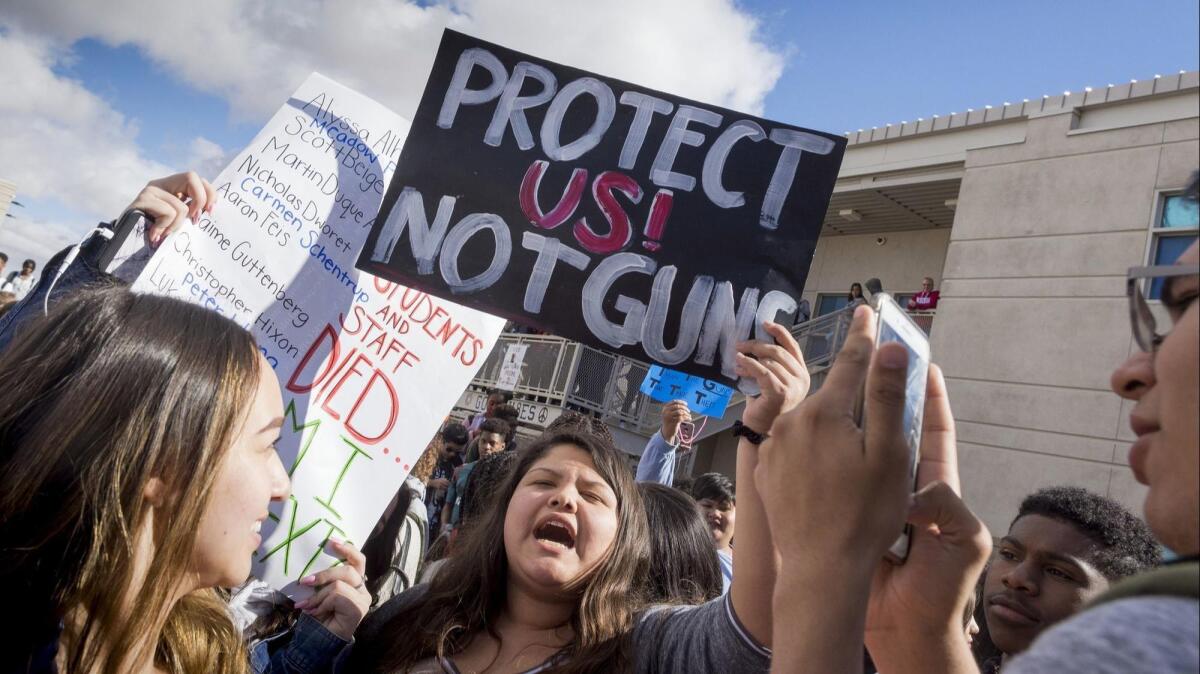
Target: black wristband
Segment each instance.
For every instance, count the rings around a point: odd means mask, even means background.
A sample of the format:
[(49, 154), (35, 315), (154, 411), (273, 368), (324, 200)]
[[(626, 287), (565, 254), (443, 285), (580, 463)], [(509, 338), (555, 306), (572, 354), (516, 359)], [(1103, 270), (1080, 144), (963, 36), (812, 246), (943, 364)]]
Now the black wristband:
[(762, 443), (769, 436), (765, 433), (760, 433), (743, 424), (740, 420), (736, 420), (732, 425), (734, 437), (744, 437), (753, 444), (758, 445)]

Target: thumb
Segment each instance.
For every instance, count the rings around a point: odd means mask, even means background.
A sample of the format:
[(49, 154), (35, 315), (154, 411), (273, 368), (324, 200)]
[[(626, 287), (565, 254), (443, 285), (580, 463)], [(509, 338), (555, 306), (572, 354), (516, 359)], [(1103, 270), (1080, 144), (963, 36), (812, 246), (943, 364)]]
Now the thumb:
[(963, 501), (947, 483), (938, 481), (927, 485), (913, 495), (906, 520), (922, 533), (935, 526), (940, 538), (958, 543), (973, 550), (979, 558), (985, 559), (991, 550), (991, 536), (983, 522), (975, 516)]
[(874, 454), (888, 463), (902, 461), (907, 452), (904, 430), (908, 357), (908, 352), (902, 344), (890, 342), (880, 345), (867, 375), (864, 418), (865, 445), (868, 455)]

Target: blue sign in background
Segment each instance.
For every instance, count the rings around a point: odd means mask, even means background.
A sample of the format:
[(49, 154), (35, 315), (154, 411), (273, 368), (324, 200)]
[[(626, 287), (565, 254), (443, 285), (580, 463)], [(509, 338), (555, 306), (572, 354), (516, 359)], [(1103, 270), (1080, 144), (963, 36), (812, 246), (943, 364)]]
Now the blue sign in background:
[(734, 389), (714, 381), (653, 365), (649, 370), (640, 388), (641, 392), (659, 402), (669, 402), (675, 400), (684, 400), (691, 411), (698, 414), (720, 418), (725, 413)]

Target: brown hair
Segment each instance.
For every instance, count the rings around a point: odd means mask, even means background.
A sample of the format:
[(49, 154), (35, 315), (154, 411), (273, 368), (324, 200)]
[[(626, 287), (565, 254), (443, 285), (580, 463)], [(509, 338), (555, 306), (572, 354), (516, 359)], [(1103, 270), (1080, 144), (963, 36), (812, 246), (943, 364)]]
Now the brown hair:
[[(215, 589), (199, 590), (174, 601), (192, 557), (198, 523), (206, 507), (215, 474), (252, 400), (260, 370), (255, 344), (247, 332), (219, 314), (176, 300), (110, 288), (81, 292), (53, 309), (49, 316), (30, 321), (0, 359), (0, 511), (0, 583), (10, 594), (11, 603), (30, 613), (9, 635), (23, 663), (58, 637), (60, 620), (65, 626), (61, 656), (65, 671), (117, 673), (141, 655), (135, 650), (156, 635), (154, 663), (170, 672), (245, 672), (248, 666), (246, 650)], [(153, 511), (155, 553), (142, 570), (135, 569), (139, 531)], [(164, 482), (165, 504), (152, 506), (143, 495), (152, 477)], [(166, 621), (159, 635), (149, 634), (166, 614)]]
[(423, 484), (427, 484), (438, 461), (438, 455), (443, 445), (443, 440), (440, 434), (436, 434), (430, 441), (424, 451), (414, 465), (410, 473), (414, 477), (421, 481)]
[(635, 614), (642, 606), (634, 584), (648, 565), (648, 535), (644, 509), (630, 471), (615, 448), (585, 433), (560, 433), (545, 435), (521, 452), (519, 462), (495, 497), (494, 506), (464, 526), (453, 555), (434, 578), (423, 598), (391, 617), (372, 638), (361, 636), (354, 650), (353, 671), (404, 671), (425, 658), (450, 656), (462, 650), (476, 634), (486, 631), (498, 640), (494, 624), (505, 603), (508, 568), (503, 533), (507, 505), (527, 471), (550, 450), (563, 444), (578, 447), (591, 455), (597, 471), (617, 495), (618, 534), (603, 559), (584, 577), (575, 582), (579, 585), (579, 605), (571, 620), (575, 640), (563, 649), (547, 672), (608, 672), (627, 664), (627, 638), (633, 627)]

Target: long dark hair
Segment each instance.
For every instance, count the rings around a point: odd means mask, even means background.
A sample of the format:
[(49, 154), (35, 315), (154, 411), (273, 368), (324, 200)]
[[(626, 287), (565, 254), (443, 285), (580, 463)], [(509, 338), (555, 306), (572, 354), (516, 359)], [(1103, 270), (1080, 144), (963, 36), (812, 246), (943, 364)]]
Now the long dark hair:
[(566, 432), (546, 435), (521, 452), (518, 464), (497, 495), (494, 507), (463, 527), (453, 555), (434, 578), (424, 596), (412, 606), (394, 615), (372, 638), (357, 641), (351, 671), (405, 671), (423, 659), (449, 656), (461, 651), (476, 634), (486, 631), (499, 640), (494, 624), (505, 604), (508, 570), (503, 534), (507, 505), (525, 475), (535, 463), (555, 447), (566, 445), (580, 448), (590, 455), (599, 474), (616, 494), (618, 523), (617, 534), (605, 557), (580, 582), (578, 607), (571, 620), (575, 641), (563, 648), (549, 672), (606, 672), (622, 668), (627, 660), (627, 639), (632, 630), (637, 612), (644, 606), (637, 596), (636, 579), (643, 575), (648, 562), (647, 527), (644, 508), (629, 469), (616, 449), (588, 434)]
[(720, 596), (723, 590), (723, 580), (712, 536), (695, 501), (680, 490), (660, 484), (643, 482), (638, 484), (646, 510), (650, 533), (651, 553), (650, 568), (643, 581), (644, 597), (650, 603), (699, 604)]
[[(173, 603), (170, 598), (184, 578), (217, 471), (252, 400), (261, 368), (254, 342), (248, 332), (214, 312), (176, 300), (113, 288), (81, 292), (25, 326), (0, 359), (0, 585), (23, 614), (6, 635), (6, 642), (17, 647), (0, 654), (0, 670), (9, 671), (11, 659), (25, 657), (58, 635), (60, 621), (66, 624), (64, 672), (122, 672), (138, 643), (148, 638), (155, 620), (170, 610), (156, 646), (155, 663), (171, 672), (246, 672), (247, 656), (237, 631), (213, 589), (198, 590)], [(154, 507), (156, 550), (146, 569), (137, 570), (137, 532)], [(143, 492), (151, 478), (162, 480), (171, 500), (152, 507)]]
[[(850, 287), (847, 298), (850, 301), (854, 301), (854, 300), (863, 296), (863, 292), (862, 285), (857, 282), (853, 282)], [(858, 296), (854, 292), (855, 288), (859, 289), (858, 290)]]

